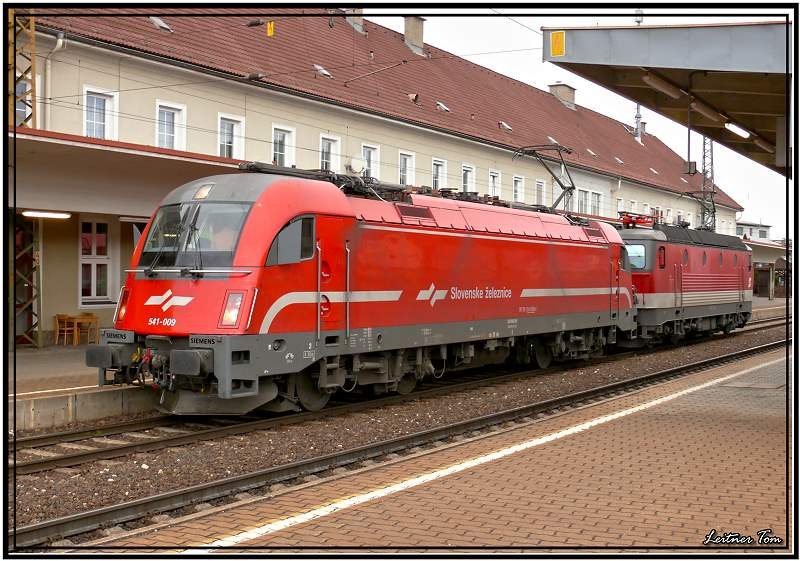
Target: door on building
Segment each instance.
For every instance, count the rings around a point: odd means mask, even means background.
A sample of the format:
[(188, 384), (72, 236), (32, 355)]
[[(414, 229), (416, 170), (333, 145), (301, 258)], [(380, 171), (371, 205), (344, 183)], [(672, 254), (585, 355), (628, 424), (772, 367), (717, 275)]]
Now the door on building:
[(753, 295), (761, 297), (769, 297), (770, 287), (770, 270), (769, 265), (754, 265), (754, 272)]

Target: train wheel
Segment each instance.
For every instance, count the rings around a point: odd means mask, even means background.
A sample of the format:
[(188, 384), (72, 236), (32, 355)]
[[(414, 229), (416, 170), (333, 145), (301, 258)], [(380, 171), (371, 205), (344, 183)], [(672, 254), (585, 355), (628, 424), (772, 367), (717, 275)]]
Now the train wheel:
[(549, 367), (553, 358), (550, 348), (537, 339), (533, 343), (534, 356), (538, 367), (543, 369)]
[(417, 378), (412, 374), (406, 374), (398, 383), (397, 390), (396, 390), (398, 394), (405, 395), (410, 394), (415, 388), (417, 384)]
[(332, 394), (319, 389), (315, 380), (310, 374), (308, 370), (295, 374), (295, 390), (300, 403), (307, 411), (319, 411), (327, 404)]

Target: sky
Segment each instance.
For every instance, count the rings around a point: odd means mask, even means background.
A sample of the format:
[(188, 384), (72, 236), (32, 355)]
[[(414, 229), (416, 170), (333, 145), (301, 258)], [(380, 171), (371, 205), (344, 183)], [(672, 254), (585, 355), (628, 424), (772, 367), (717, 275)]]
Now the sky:
[[(601, 26), (634, 25), (634, 10), (608, 10), (606, 17), (580, 15), (582, 10), (573, 10), (574, 15), (552, 15), (556, 9), (505, 8), (461, 8), (456, 15), (443, 9), (364, 9), (366, 19), (402, 33), (404, 22), (401, 16), (380, 16), (384, 13), (418, 15), (425, 17), (424, 39), (426, 43), (456, 54), (473, 62), (543, 90), (551, 83), (560, 81), (576, 88), (576, 103), (628, 124), (634, 124), (635, 103), (543, 60), (541, 27)], [(791, 208), (787, 196), (785, 177), (722, 146), (714, 144), (715, 182), (746, 209), (736, 218), (773, 225), (771, 239), (784, 238), (787, 207)], [(787, 11), (763, 10), (758, 17), (741, 11), (718, 9), (719, 17), (692, 16), (690, 10), (659, 10), (659, 14), (676, 13), (671, 17), (649, 16), (645, 6), (643, 25), (767, 21), (781, 18), (762, 14), (781, 16)], [(656, 135), (685, 159), (687, 148), (686, 127), (642, 107), (642, 120), (646, 121), (648, 133)], [(700, 168), (702, 160), (702, 136), (692, 132), (692, 158)], [(515, 52), (472, 55), (468, 54), (504, 50), (519, 50)], [(479, 15), (484, 17), (464, 17), (464, 14)]]

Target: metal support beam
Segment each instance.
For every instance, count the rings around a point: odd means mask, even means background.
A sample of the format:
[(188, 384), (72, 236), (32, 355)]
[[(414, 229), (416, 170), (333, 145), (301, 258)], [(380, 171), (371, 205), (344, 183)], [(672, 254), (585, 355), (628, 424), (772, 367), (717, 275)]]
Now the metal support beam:
[(36, 73), (36, 47), (35, 18), (17, 10), (11, 9), (9, 14), (8, 27), (8, 78), (9, 90), (13, 87), (12, 91), (7, 91), (9, 123), (14, 123), (19, 127), (37, 128), (37, 108)]
[(715, 231), (716, 222), (715, 217), (715, 207), (713, 198), (715, 189), (714, 182), (713, 159), (713, 141), (708, 137), (703, 137), (703, 149), (702, 172), (703, 174), (700, 201), (701, 213), (701, 220), (698, 229), (703, 229), (711, 231)]
[(25, 219), (20, 216), (16, 216), (14, 234), (14, 272), (13, 281), (14, 315), (14, 325), (15, 341), (17, 345), (43, 347), (43, 340), (41, 306), (41, 264), (39, 250), (39, 238), (41, 234), (41, 219), (34, 221)]

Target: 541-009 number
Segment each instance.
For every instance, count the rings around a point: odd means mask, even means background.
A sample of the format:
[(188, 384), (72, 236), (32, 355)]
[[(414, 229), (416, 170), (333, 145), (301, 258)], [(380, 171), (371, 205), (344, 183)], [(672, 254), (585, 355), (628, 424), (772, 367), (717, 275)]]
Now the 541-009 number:
[(148, 326), (176, 326), (176, 318), (158, 318), (152, 317), (148, 319)]

